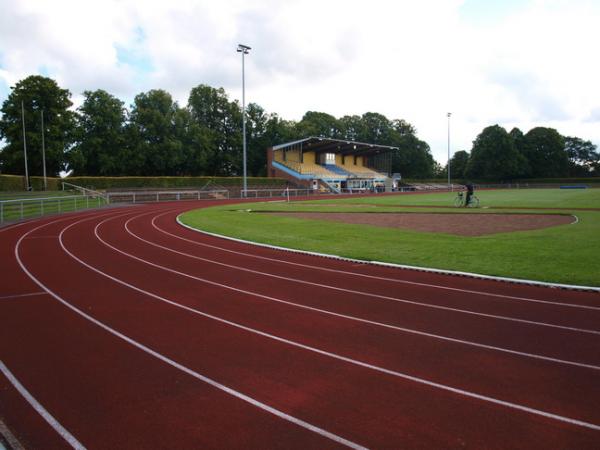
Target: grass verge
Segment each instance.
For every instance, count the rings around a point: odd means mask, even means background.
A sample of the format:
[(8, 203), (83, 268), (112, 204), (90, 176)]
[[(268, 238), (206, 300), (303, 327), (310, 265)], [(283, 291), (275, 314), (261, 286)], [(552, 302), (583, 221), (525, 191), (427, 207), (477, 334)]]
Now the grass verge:
[[(597, 252), (600, 247), (600, 211), (569, 210), (569, 208), (600, 208), (600, 191), (590, 190), (564, 195), (562, 190), (521, 191), (481, 191), (478, 195), (486, 209), (449, 209), (454, 193), (381, 196), (328, 200), (322, 202), (266, 203), (221, 206), (188, 212), (180, 218), (185, 224), (207, 231), (253, 241), (286, 247), (332, 254), (364, 260), (373, 260), (424, 267), (471, 272), (489, 275), (579, 285), (600, 286), (600, 273), (597, 269)], [(378, 212), (405, 211), (416, 212), (414, 206), (420, 206), (418, 212), (440, 212), (470, 214), (499, 212), (532, 213), (557, 213), (525, 208), (563, 208), (558, 212), (577, 215), (578, 223), (537, 230), (468, 237), (371, 226), (347, 224), (252, 213), (247, 210)], [(511, 206), (524, 209), (510, 210)]]

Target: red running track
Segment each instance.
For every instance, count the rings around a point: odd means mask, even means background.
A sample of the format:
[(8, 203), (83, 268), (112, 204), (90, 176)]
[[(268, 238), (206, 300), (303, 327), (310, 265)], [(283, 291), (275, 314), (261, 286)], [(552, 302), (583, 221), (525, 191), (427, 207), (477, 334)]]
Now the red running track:
[(0, 318), (0, 418), (26, 448), (364, 448), (548, 448), (598, 449), (600, 442), (600, 294), (553, 289), (367, 265), (268, 249), (217, 238), (181, 227), (174, 219), (183, 211), (216, 203), (185, 202), (93, 211), (32, 221), (0, 229)]

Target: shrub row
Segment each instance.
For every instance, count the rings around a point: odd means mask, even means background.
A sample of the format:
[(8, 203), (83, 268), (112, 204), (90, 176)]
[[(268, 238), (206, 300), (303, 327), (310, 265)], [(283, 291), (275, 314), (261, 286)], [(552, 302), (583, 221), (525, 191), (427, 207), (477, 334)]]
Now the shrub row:
[[(477, 184), (507, 184), (557, 184), (555, 185), (562, 184), (596, 184), (600, 183), (600, 177), (588, 177), (584, 178), (549, 178), (527, 179), (523, 179), (504, 181), (476, 180), (478, 179), (469, 180), (463, 179), (451, 179), (451, 182), (455, 184), (465, 184), (470, 181)], [(400, 180), (405, 184), (417, 183), (436, 184), (446, 184), (448, 179), (404, 179)]]
[[(243, 183), (243, 177), (68, 177), (63, 179), (52, 177), (47, 177), (48, 190), (62, 190), (62, 181), (84, 187), (97, 189), (124, 188), (196, 188), (241, 187)], [(25, 183), (24, 176), (8, 175), (0, 175), (0, 191), (19, 191), (25, 189)], [(286, 185), (286, 180), (279, 178), (255, 177), (247, 177), (248, 188), (270, 186), (277, 187)], [(30, 177), (31, 185), (34, 190), (43, 190), (43, 177)]]
[[(201, 188), (206, 187), (207, 189), (221, 187), (242, 186), (243, 182), (243, 177), (68, 177), (62, 180), (83, 187), (98, 189), (131, 188)], [(272, 178), (260, 177), (248, 177), (247, 182), (248, 186), (280, 185), (285, 187), (285, 180)]]
[[(20, 175), (2, 175), (0, 177), (0, 191), (25, 191), (25, 177)], [(44, 191), (44, 178), (39, 176), (31, 176), (29, 181), (31, 186), (34, 191)], [(61, 180), (60, 178), (51, 177), (47, 177), (47, 189), (53, 191), (62, 189)]]
[(25, 186), (24, 177), (15, 175), (0, 175), (0, 191), (17, 191), (24, 190)]

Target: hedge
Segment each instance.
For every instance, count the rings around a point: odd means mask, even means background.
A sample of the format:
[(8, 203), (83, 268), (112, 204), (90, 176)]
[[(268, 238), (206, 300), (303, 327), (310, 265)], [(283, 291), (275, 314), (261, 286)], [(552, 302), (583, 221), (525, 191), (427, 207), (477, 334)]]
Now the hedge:
[[(455, 184), (465, 184), (469, 181), (479, 184), (507, 184), (559, 184), (596, 184), (600, 183), (600, 177), (585, 177), (581, 178), (549, 178), (527, 179), (520, 179), (499, 181), (489, 180), (481, 180), (475, 179), (469, 180), (452, 178), (451, 182)], [(414, 179), (404, 178), (400, 181), (405, 184), (417, 183), (436, 184), (447, 184), (447, 178), (429, 179)]]
[[(242, 186), (243, 182), (243, 177), (68, 177), (61, 180), (80, 186), (94, 189), (125, 188), (188, 188), (186, 187), (200, 188), (204, 187), (209, 188)], [(256, 177), (248, 177), (247, 182), (248, 186), (285, 186), (287, 182), (283, 179), (278, 178)]]
[(0, 191), (19, 191), (24, 190), (25, 186), (24, 177), (15, 175), (0, 175)]
[[(0, 174), (0, 191), (25, 191), (25, 177), (21, 175), (8, 175)], [(40, 176), (31, 176), (29, 179), (30, 185), (34, 191), (44, 191), (44, 178)], [(62, 189), (61, 178), (53, 177), (47, 177), (47, 190), (51, 190), (54, 191)]]
[[(62, 190), (62, 181), (84, 187), (96, 189), (145, 188), (197, 188), (242, 187), (243, 177), (67, 177), (63, 179), (54, 177), (47, 177), (48, 190)], [(555, 184), (595, 184), (600, 183), (600, 177), (590, 177), (586, 178), (563, 178), (557, 179), (553, 178), (512, 180), (504, 183), (538, 184), (542, 183)], [(0, 174), (0, 191), (20, 191), (25, 189), (24, 176)], [(267, 186), (276, 188), (287, 186), (287, 180), (280, 178), (254, 177), (248, 177), (247, 182), (249, 189)], [(444, 184), (447, 179), (429, 179), (425, 180), (407, 179), (402, 179), (403, 184), (418, 183), (433, 183)], [(35, 192), (43, 190), (43, 177), (33, 176), (29, 180)], [(453, 183), (465, 184), (465, 180), (452, 179)], [(491, 182), (480, 182), (487, 185)]]

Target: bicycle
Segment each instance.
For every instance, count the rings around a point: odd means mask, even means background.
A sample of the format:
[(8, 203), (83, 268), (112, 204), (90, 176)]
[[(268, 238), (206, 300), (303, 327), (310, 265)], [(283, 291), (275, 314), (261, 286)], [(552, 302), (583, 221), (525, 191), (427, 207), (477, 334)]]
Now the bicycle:
[[(457, 193), (457, 195), (454, 200), (454, 206), (457, 207), (461, 207), (465, 206), (464, 203), (465, 201), (465, 196), (463, 192), (462, 191)], [(469, 207), (475, 208), (479, 207), (480, 201), (478, 197), (474, 195), (471, 196), (468, 206), (467, 204), (466, 206)]]

